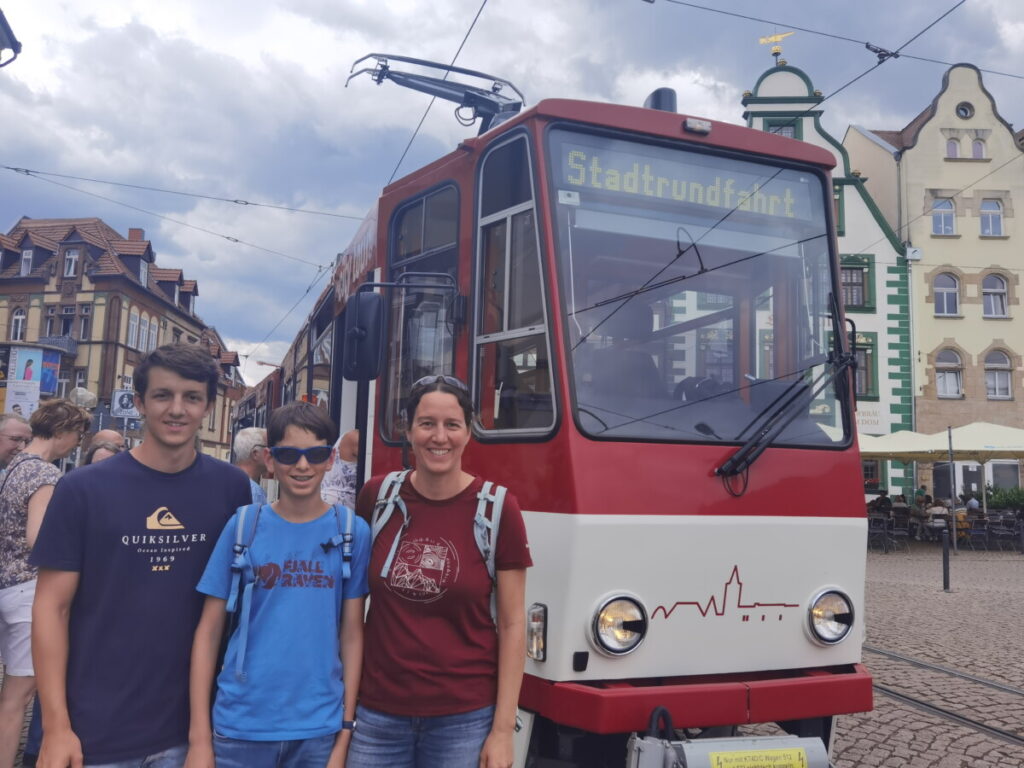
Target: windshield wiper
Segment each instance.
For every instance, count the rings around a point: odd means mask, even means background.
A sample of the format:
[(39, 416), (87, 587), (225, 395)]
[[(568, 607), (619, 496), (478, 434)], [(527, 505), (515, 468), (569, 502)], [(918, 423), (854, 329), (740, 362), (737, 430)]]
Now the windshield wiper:
[[(834, 344), (826, 362), (827, 368), (809, 385), (795, 387), (794, 396), (787, 398), (783, 395), (780, 404), (768, 415), (760, 429), (714, 471), (717, 476), (726, 477), (738, 475), (745, 471), (781, 433), (791, 423), (808, 408), (812, 401), (844, 372), (856, 367), (856, 358), (853, 352), (844, 351), (839, 331), (840, 327), (838, 305), (834, 296), (830, 293), (833, 327)], [(842, 402), (846, 401), (846, 386), (840, 396)]]

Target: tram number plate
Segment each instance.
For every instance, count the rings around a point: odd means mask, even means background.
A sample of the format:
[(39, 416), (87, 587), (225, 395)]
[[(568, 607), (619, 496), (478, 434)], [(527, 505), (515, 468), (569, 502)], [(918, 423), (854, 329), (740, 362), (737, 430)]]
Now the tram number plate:
[(807, 768), (809, 764), (806, 752), (803, 748), (784, 748), (780, 749), (766, 749), (720, 752), (709, 752), (710, 764), (711, 768)]

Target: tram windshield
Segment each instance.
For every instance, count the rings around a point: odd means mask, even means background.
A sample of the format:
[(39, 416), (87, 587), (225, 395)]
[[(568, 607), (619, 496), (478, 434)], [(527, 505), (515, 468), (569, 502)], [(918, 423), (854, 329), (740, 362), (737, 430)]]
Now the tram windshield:
[(787, 408), (787, 427), (774, 436), (774, 445), (822, 446), (842, 443), (846, 438), (843, 405), (835, 389), (846, 376), (828, 382), (837, 326), (832, 314), (833, 279), (825, 201), (830, 199), (824, 177), (812, 172), (714, 154), (557, 129), (548, 133), (563, 322), (566, 327), (577, 424), (594, 438), (738, 443), (747, 441), (781, 408)]

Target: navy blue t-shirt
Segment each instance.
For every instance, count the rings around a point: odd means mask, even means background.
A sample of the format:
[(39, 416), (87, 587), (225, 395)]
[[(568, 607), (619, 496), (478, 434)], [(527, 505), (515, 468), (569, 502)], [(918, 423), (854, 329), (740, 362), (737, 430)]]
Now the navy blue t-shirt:
[(57, 483), (29, 562), (40, 568), (79, 572), (80, 578), (70, 615), (67, 696), (72, 728), (81, 740), (86, 764), (135, 759), (187, 742), (189, 716), (188, 685), (191, 645), (204, 598), (195, 589), (222, 528), (237, 507), (250, 503), (249, 478), (238, 468), (202, 454), (184, 471), (166, 474), (147, 467), (125, 452), (97, 464), (73, 470)]

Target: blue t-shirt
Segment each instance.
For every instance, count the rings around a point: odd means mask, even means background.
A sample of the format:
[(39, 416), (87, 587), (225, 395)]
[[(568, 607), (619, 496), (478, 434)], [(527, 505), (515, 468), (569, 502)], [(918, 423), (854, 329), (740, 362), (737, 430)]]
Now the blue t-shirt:
[[(266, 505), (261, 509), (249, 553), (258, 577), (254, 587), (244, 666), (246, 680), (239, 680), (236, 671), (238, 629), (229, 640), (213, 709), (214, 731), (230, 738), (254, 741), (298, 740), (333, 734), (341, 729), (344, 695), (339, 643), (339, 599), (361, 598), (368, 593), (367, 573), (370, 545), (370, 529), (364, 520), (353, 515), (353, 553), (350, 579), (342, 583), (340, 546), (325, 552), (321, 545), (339, 532), (339, 520), (332, 509), (317, 519), (302, 523), (288, 522)], [(236, 522), (233, 516), (220, 535), (197, 590), (205, 594), (226, 600), (230, 592), (232, 551), (236, 538)], [(341, 531), (346, 524), (342, 509)]]
[(251, 490), (251, 501), (253, 504), (257, 504), (261, 506), (269, 502), (264, 490), (260, 484), (250, 478), (249, 482)]
[(29, 562), (41, 568), (79, 572), (79, 584), (70, 612), (67, 696), (72, 728), (82, 741), (86, 764), (100, 764), (134, 759), (187, 742), (189, 719), (188, 680), (193, 634), (204, 602), (194, 589), (220, 531), (235, 508), (248, 502), (250, 492), (246, 475), (238, 468), (203, 454), (181, 473), (163, 473), (142, 465), (127, 451), (105, 461), (73, 470), (57, 483)]

